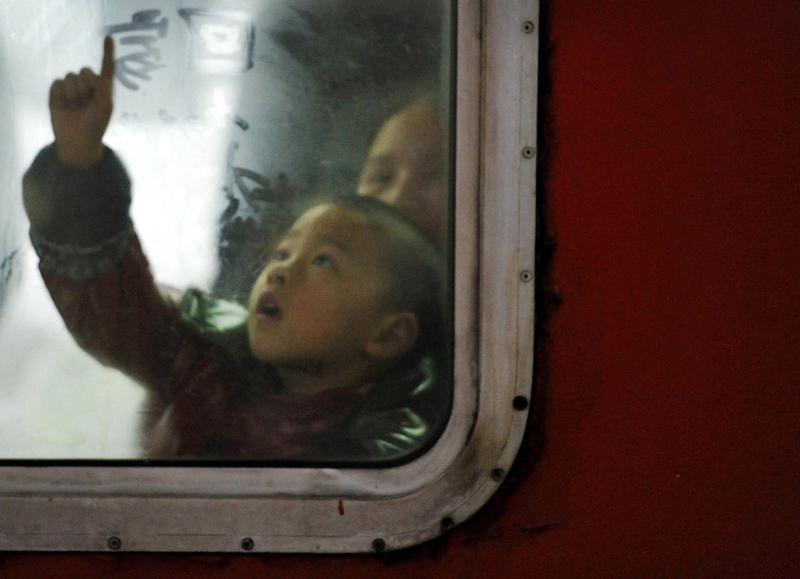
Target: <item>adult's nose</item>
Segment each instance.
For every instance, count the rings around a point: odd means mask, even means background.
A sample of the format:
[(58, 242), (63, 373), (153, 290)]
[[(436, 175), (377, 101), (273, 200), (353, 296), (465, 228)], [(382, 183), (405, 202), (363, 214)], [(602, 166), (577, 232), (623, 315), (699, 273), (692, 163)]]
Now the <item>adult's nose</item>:
[(380, 196), (381, 200), (388, 204), (407, 211), (413, 211), (416, 205), (413, 179), (407, 173), (399, 177), (392, 187), (388, 189)]

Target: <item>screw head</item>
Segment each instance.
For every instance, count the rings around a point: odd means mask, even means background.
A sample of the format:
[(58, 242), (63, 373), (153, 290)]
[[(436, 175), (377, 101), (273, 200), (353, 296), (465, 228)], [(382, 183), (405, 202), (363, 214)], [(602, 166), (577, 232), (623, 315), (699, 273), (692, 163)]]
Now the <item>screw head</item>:
[(529, 402), (527, 398), (523, 396), (516, 396), (513, 400), (512, 404), (514, 409), (521, 411), (527, 409)]
[(522, 26), (522, 29), (524, 33), (528, 34), (532, 33), (535, 29), (535, 24), (531, 21), (525, 21)]
[(120, 538), (115, 536), (113, 536), (108, 539), (107, 544), (110, 550), (118, 550), (121, 548), (122, 542)]
[(497, 467), (493, 469), (492, 468), (491, 475), (492, 479), (499, 482), (500, 481), (504, 478), (505, 474), (505, 473), (504, 469)]
[(450, 517), (444, 517), (441, 522), (441, 527), (442, 531), (448, 531), (452, 529), (455, 525), (455, 524), (454, 520)]
[(246, 537), (242, 539), (241, 544), (241, 548), (246, 551), (251, 551), (254, 547), (254, 542), (252, 538)]
[(384, 540), (380, 538), (375, 538), (372, 543), (372, 547), (375, 552), (382, 552), (386, 549), (386, 544)]
[(531, 146), (525, 146), (522, 150), (522, 154), (523, 158), (528, 159), (530, 159), (534, 157), (535, 153), (535, 149)]
[(520, 272), (520, 280), (524, 283), (529, 283), (533, 278), (532, 272), (528, 270), (524, 270)]

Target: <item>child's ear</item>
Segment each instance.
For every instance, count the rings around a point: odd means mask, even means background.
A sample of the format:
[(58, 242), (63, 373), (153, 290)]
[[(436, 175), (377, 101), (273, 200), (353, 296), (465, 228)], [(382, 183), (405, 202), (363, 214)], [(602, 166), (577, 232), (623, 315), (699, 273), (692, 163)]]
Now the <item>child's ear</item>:
[(416, 315), (410, 312), (387, 314), (381, 321), (380, 325), (370, 338), (366, 347), (366, 353), (376, 358), (391, 359), (398, 358), (407, 352), (415, 343), (418, 333), (418, 323)]

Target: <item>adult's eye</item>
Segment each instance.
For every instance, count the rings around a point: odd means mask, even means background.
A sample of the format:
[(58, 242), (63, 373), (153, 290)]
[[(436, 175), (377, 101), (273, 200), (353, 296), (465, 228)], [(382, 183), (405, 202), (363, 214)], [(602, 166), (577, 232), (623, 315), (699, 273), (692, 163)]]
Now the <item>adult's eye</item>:
[(381, 186), (386, 186), (392, 183), (395, 179), (395, 173), (392, 171), (381, 171), (374, 174), (371, 180), (372, 183)]
[(422, 178), (425, 183), (431, 183), (438, 182), (443, 180), (445, 176), (444, 172), (442, 168), (437, 167), (437, 168), (429, 170), (423, 173)]
[(396, 177), (394, 168), (372, 165), (363, 173), (361, 180), (361, 185), (372, 189), (385, 187), (392, 183)]

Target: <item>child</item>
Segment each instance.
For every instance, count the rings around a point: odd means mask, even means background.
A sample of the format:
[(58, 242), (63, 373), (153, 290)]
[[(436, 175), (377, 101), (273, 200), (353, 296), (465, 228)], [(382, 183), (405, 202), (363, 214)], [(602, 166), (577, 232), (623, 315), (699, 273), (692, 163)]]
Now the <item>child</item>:
[(425, 408), (435, 384), (429, 364), (420, 364), (430, 343), (435, 343), (441, 327), (442, 270), (435, 250), (413, 223), (379, 201), (358, 197), (318, 203), (303, 213), (270, 251), (266, 266), (253, 287), (244, 322), (221, 332), (207, 315), (198, 320), (194, 313), (214, 311), (216, 303), (196, 291), (187, 293), (181, 304), (160, 294), (128, 216), (130, 183), (118, 158), (101, 143), (111, 115), (114, 68), (113, 42), (107, 37), (100, 75), (85, 69), (52, 84), (50, 107), (56, 141), (40, 153), (24, 178), (24, 200), (31, 224), (31, 239), (40, 258), (41, 274), (68, 328), (80, 345), (102, 362), (122, 370), (148, 388), (144, 451), (152, 458), (316, 459), (342, 461), (404, 458), (424, 449), (443, 425), (440, 412)]

